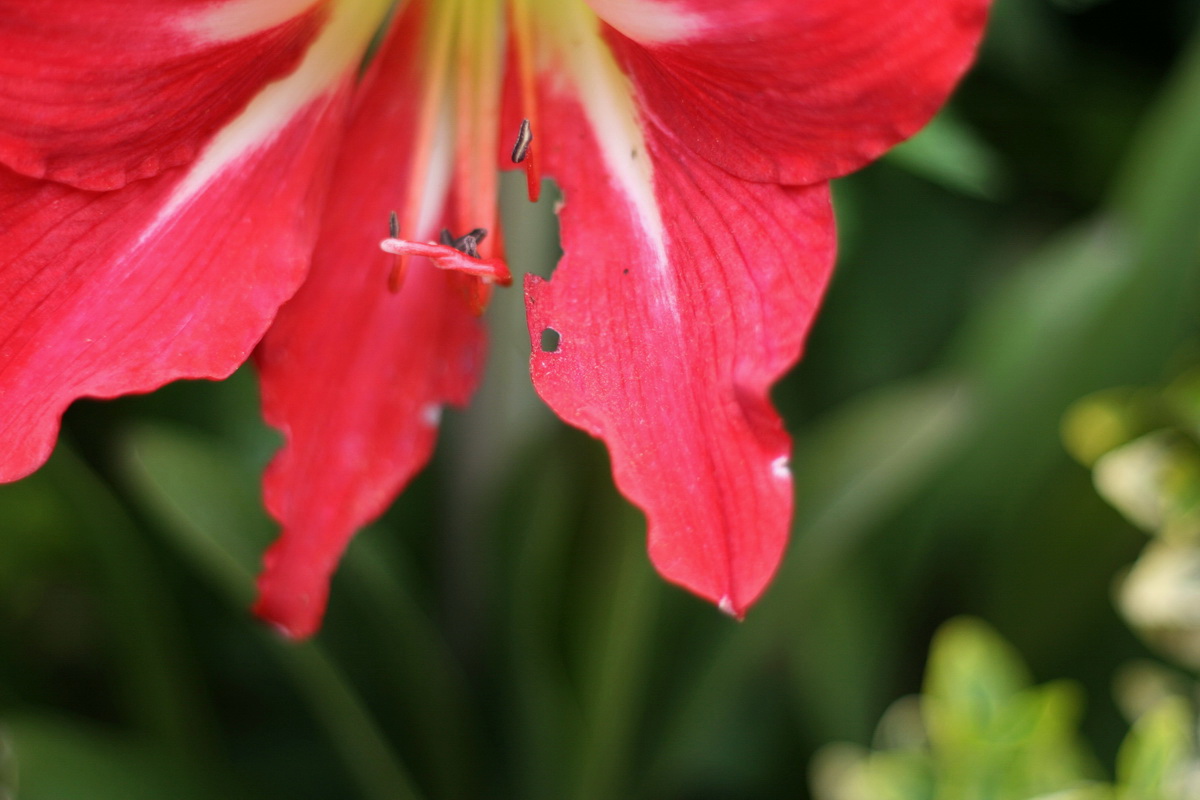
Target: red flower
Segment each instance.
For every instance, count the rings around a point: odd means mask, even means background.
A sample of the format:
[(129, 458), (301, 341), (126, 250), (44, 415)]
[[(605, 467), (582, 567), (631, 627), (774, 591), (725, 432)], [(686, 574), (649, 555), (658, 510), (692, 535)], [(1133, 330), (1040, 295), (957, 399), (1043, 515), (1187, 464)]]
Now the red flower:
[[(987, 0), (412, 0), (402, 5), (364, 75), (357, 76), (362, 55), (388, 9), (385, 0), (88, 0), (8, 2), (0, 30), (0, 479), (14, 480), (38, 468), (52, 448), (60, 415), (73, 399), (147, 391), (178, 377), (225, 377), (258, 346), (264, 414), (288, 439), (265, 476), (266, 503), (284, 531), (267, 555), (257, 611), (293, 636), (310, 635), (320, 624), (330, 575), (352, 532), (380, 513), (429, 457), (442, 405), (467, 402), (484, 354), (478, 311), (506, 272), (496, 227), (496, 167), (512, 167), (510, 152), (525, 118), (533, 139), (523, 160), (534, 194), (542, 171), (562, 187), (562, 259), (551, 281), (525, 278), (535, 388), (561, 417), (608, 442), (618, 487), (648, 515), (650, 556), (663, 575), (739, 616), (762, 593), (784, 550), (791, 513), (790, 442), (768, 398), (769, 388), (797, 359), (831, 270), (834, 242), (827, 181), (862, 165), (925, 124), (968, 65), (984, 24)], [(380, 234), (391, 210), (398, 209), (398, 231), (380, 252)], [(557, 346), (541, 346), (544, 331), (557, 333)]]

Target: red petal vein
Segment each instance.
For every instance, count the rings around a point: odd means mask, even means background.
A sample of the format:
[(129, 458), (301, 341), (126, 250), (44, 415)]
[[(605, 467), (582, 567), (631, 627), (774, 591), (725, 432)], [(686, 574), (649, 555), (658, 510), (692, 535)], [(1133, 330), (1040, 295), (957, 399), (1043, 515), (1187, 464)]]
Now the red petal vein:
[(623, 27), (636, 37), (647, 22), (638, 19), (640, 5), (606, 0), (597, 4), (612, 26), (606, 35), (623, 70), (633, 79), (643, 111), (681, 143), (727, 171), (750, 180), (797, 184), (827, 180), (855, 170), (918, 130), (935, 114), (972, 60), (986, 21), (988, 0), (894, 0), (864, 3), (858, 0), (678, 0), (663, 5), (687, 21), (675, 41), (635, 41), (618, 31)]
[[(562, 418), (607, 441), (619, 489), (648, 514), (650, 557), (663, 575), (739, 615), (759, 596), (778, 565), (787, 540), (792, 504), (792, 483), (786, 466), (791, 443), (768, 399), (769, 387), (795, 362), (829, 276), (834, 252), (833, 222), (826, 185), (792, 188), (737, 180), (687, 151), (673, 148), (667, 136), (647, 125), (646, 147), (654, 168), (654, 193), (665, 229), (667, 264), (659, 264), (635, 209), (610, 175), (579, 105), (550, 93), (542, 110), (553, 142), (544, 152), (547, 168), (562, 188), (561, 234), (565, 253), (550, 282), (526, 278), (535, 388)], [(545, 328), (559, 333), (558, 349), (544, 353), (539, 345)]]
[(180, 377), (225, 377), (244, 361), (281, 304), (302, 281), (315, 235), (317, 214), (329, 166), (328, 155), (340, 129), (348, 91), (344, 90), (314, 99), (267, 144), (241, 154), (165, 217), (164, 210), (190, 174), (180, 167), (114, 192), (96, 193), (23, 177), (0, 167), (0, 216), (7, 225), (0, 233), (0, 324), (0, 481), (16, 480), (37, 468), (49, 456), (62, 412), (78, 396), (107, 397), (150, 390)]
[[(483, 360), (484, 338), (480, 320), (472, 313), (464, 277), (434, 269), (425, 258), (414, 257), (398, 294), (389, 293), (386, 280), (393, 259), (379, 250), (390, 211), (397, 207), (414, 165), (411, 161), (420, 98), (418, 65), (421, 4), (410, 4), (373, 66), (340, 160), (310, 277), (296, 297), (284, 306), (258, 352), (265, 417), (285, 433), (286, 445), (266, 471), (264, 491), (268, 508), (284, 527), (280, 537), (265, 556), (256, 612), (293, 637), (307, 637), (318, 628), (324, 611), (330, 576), (354, 532), (380, 514), (430, 457), (443, 404), (464, 404), (475, 385)], [(438, 204), (447, 209), (444, 192)]]
[(152, 0), (22, 1), (5, 3), (0, 26), (0, 164), (29, 177), (45, 177), (88, 190), (112, 190), (192, 160), (209, 137), (240, 111), (265, 84), (294, 70), (325, 17), (325, 3), (318, 3), (280, 24), (235, 40), (214, 40), (188, 28), (187, 22), (221, 7), (208, 0), (163, 3)]

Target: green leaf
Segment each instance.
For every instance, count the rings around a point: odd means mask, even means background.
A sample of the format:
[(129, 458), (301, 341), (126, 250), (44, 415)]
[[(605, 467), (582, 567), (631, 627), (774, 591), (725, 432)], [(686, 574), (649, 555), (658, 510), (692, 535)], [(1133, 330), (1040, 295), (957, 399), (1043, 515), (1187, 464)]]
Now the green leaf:
[(201, 437), (158, 426), (145, 426), (129, 433), (125, 473), (136, 496), (162, 523), (162, 530), (191, 562), (237, 608), (248, 608), (254, 597), (254, 576), (260, 565), (262, 551), (270, 541), (271, 525), (257, 498), (257, 481), (251, 482), (236, 467), (236, 463)]
[(11, 794), (0, 795), (28, 800), (184, 800), (211, 800), (216, 797), (236, 799), (250, 796), (226, 776), (214, 775), (211, 770), (199, 771), (173, 760), (170, 752), (149, 742), (133, 739), (103, 728), (80, 721), (38, 715), (7, 717), (0, 726), (0, 736), (8, 761), (5, 771)]
[(1015, 699), (1028, 688), (1030, 681), (1027, 671), (1014, 650), (988, 626), (975, 619), (960, 618), (944, 624), (934, 638), (924, 686), (926, 721), (934, 747), (957, 747), (971, 744), (982, 738), (1021, 735), (1021, 731), (1005, 731)]
[[(238, 482), (235, 464), (205, 440), (184, 433), (146, 426), (130, 435), (126, 473), (141, 499), (161, 520), (173, 543), (239, 612), (245, 614), (254, 593), (254, 574), (270, 528), (260, 507), (251, 503), (247, 481)], [(367, 707), (337, 665), (317, 642), (288, 643), (263, 630), (262, 635), (328, 734), (366, 798), (373, 800), (399, 800), (418, 797), (413, 780), (400, 762)]]
[(938, 765), (940, 797), (986, 798), (990, 797), (1020, 799), (1036, 794), (1073, 788), (1084, 777), (1085, 766), (1076, 731), (1083, 703), (1076, 687), (1062, 682), (1031, 688), (1028, 673), (1014, 650), (989, 627), (977, 620), (963, 618), (946, 623), (935, 637), (927, 673), (923, 708), (932, 748)]
[(1163, 701), (1160, 705), (1137, 720), (1118, 753), (1117, 774), (1120, 800), (1187, 800), (1184, 791), (1185, 771), (1195, 755), (1192, 731), (1193, 719), (1186, 700), (1176, 697)]
[(999, 155), (967, 126), (950, 112), (944, 110), (913, 138), (890, 151), (887, 158), (913, 172), (947, 188), (964, 194), (994, 200), (1004, 194), (1008, 183)]
[[(795, 543), (776, 582), (781, 585), (763, 601), (770, 606), (791, 607), (797, 600), (793, 593), (814, 591), (814, 582), (849, 555), (882, 520), (916, 492), (954, 450), (967, 430), (972, 408), (971, 399), (961, 384), (936, 377), (887, 387), (852, 401), (799, 436), (793, 466), (797, 496), (796, 500)], [(774, 600), (779, 593), (789, 597)]]

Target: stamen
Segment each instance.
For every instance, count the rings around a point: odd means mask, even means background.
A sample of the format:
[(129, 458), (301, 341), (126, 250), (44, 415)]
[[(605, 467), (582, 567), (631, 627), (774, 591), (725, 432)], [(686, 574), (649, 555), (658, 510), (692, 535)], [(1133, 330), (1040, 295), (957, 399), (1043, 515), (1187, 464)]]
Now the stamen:
[[(436, 143), (444, 136), (442, 108), (445, 103), (453, 41), (455, 37), (459, 9), (457, 1), (426, 5), (419, 13), (427, 15), (423, 21), (429, 32), (425, 46), (425, 67), (421, 76), (422, 85), (416, 114), (417, 126), (408, 157), (412, 166), (407, 188), (392, 239), (398, 239), (401, 228), (411, 233), (426, 230), (428, 223), (423, 217), (423, 210), (432, 202), (442, 203), (441, 198), (426, 197), (436, 185)], [(389, 291), (399, 293), (408, 268), (408, 257), (400, 254), (388, 277)], [(393, 230), (389, 219), (389, 233)]]
[[(393, 293), (400, 290), (412, 256), (427, 258), (434, 267), (462, 274), (452, 282), (461, 285), (471, 306), (481, 313), (495, 284), (511, 285), (512, 277), (504, 261), (500, 232), (485, 242), (489, 230), (499, 225), (496, 197), (499, 191), (494, 148), (503, 137), (499, 122), (504, 58), (502, 28), (507, 0), (440, 0), (429, 4), (416, 4), (429, 14), (426, 48), (429, 64), (422, 76), (417, 135), (409, 154), (413, 167), (403, 207), (389, 218), (389, 236), (381, 248), (396, 258), (387, 282)], [(534, 81), (528, 7), (514, 15), (524, 20), (524, 33), (513, 37), (526, 48), (522, 71), (523, 94), (532, 96)], [(435, 156), (449, 154), (433, 145), (453, 142), (453, 159), (436, 165), (450, 170), (451, 190), (446, 199), (434, 198), (430, 190), (444, 173), (431, 167)], [(532, 141), (537, 118), (533, 111), (523, 112), (530, 117), (522, 126), (519, 153), (528, 176), (536, 167)], [(402, 231), (409, 237), (434, 237), (432, 223), (439, 215), (455, 229), (464, 229), (466, 221), (485, 224), (458, 237), (443, 229), (435, 242), (401, 238)], [(531, 187), (541, 182), (530, 178)]]
[(525, 163), (525, 167), (527, 182), (527, 192), (531, 202), (536, 202), (540, 192), (540, 176), (536, 160), (533, 156), (533, 136), (530, 122), (528, 118), (522, 120), (515, 145), (511, 157), (514, 164)]
[[(455, 82), (453, 190), (451, 208), (446, 220), (454, 227), (466, 228), (468, 223), (482, 224), (485, 229), (498, 226), (496, 148), (502, 136), (500, 130), (500, 101), (502, 94), (503, 62), (503, 39), (500, 34), (504, 7), (502, 0), (459, 0), (458, 30), (455, 42)], [(500, 256), (492, 241), (480, 251), (486, 256)]]
[(477, 247), (479, 242), (487, 236), (487, 229), (477, 228), (459, 238), (455, 238), (448, 229), (443, 228), (439, 238), (440, 244), (451, 247), (474, 258), (480, 258)]
[[(496, 258), (479, 258), (476, 245), (487, 233), (481, 229), (477, 229), (456, 239), (446, 230), (442, 231), (440, 244), (429, 242), (415, 242), (394, 237), (382, 241), (380, 246), (383, 251), (405, 259), (413, 256), (426, 257), (436, 268), (457, 272), (475, 277), (486, 283), (494, 283), (506, 286), (511, 285), (512, 279), (511, 274), (503, 260)], [(390, 278), (389, 286), (394, 282)]]
[(508, 6), (509, 14), (511, 43), (516, 62), (520, 93), (520, 107), (525, 117), (512, 155), (514, 163), (521, 163), (526, 170), (527, 194), (531, 202), (537, 202), (540, 195), (540, 166), (536, 150), (532, 147), (533, 129), (538, 125), (538, 112), (536, 70), (534, 62), (533, 15), (530, 6), (531, 0), (511, 0)]
[[(390, 292), (394, 294), (398, 293), (402, 287), (408, 264), (406, 257), (397, 256), (392, 259), (393, 263), (388, 278), (388, 287)], [(391, 239), (398, 239), (400, 234), (400, 226), (397, 212), (394, 210), (389, 213), (389, 235)]]
[(457, 250), (473, 257), (479, 257), (477, 246), (486, 234), (486, 230), (482, 229), (476, 229), (471, 232), (456, 240), (453, 245)]
[(511, 159), (514, 164), (519, 164), (527, 158), (532, 141), (532, 136), (531, 127), (528, 119), (523, 119), (521, 123), (517, 139), (512, 154)]

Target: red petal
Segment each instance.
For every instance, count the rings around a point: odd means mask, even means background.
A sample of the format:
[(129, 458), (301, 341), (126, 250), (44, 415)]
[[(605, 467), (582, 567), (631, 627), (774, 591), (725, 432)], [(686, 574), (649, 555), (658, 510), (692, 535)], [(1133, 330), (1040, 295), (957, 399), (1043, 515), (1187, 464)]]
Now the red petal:
[[(527, 306), (533, 348), (532, 369), (536, 389), (561, 417), (608, 442), (618, 488), (648, 514), (650, 557), (663, 575), (738, 615), (759, 596), (776, 568), (787, 541), (793, 488), (787, 466), (791, 443), (768, 399), (769, 386), (796, 361), (830, 272), (835, 248), (827, 185), (793, 188), (737, 180), (687, 151), (674, 149), (669, 138), (652, 128), (645, 133), (645, 150), (630, 160), (649, 157), (653, 165), (653, 198), (662, 222), (662, 262), (645, 214), (605, 165), (631, 155), (630, 148), (606, 143), (602, 154), (578, 104), (551, 95), (543, 108), (551, 145), (543, 149), (549, 170), (563, 189), (565, 203), (560, 216), (564, 255), (550, 282), (526, 278)], [(546, 329), (558, 333), (557, 347), (544, 351)]]
[(393, 260), (378, 248), (387, 231), (388, 214), (406, 194), (419, 98), (415, 58), (420, 52), (412, 3), (406, 16), (397, 22), (395, 34), (374, 63), (379, 78), (369, 82), (341, 159), (310, 276), (301, 291), (283, 308), (258, 353), (265, 417), (284, 432), (288, 442), (265, 475), (266, 504), (285, 529), (266, 557), (255, 612), (294, 637), (309, 636), (319, 627), (333, 569), (354, 532), (382, 512), (431, 455), (441, 405), (465, 403), (474, 387), (483, 357), (483, 331), (463, 292), (462, 277), (438, 271), (421, 258), (414, 258), (398, 295), (387, 291), (387, 276)]
[(181, 1), (137, 0), (22, 0), (5, 4), (0, 32), (0, 163), (23, 175), (48, 178), (85, 189), (110, 190), (192, 160), (209, 137), (247, 104), (265, 84), (292, 71), (321, 26), (325, 4), (298, 0), (282, 5), (276, 0)]
[(622, 68), (633, 79), (643, 110), (682, 143), (723, 169), (743, 178), (795, 184), (825, 180), (851, 172), (917, 131), (939, 108), (972, 59), (986, 20), (988, 0), (891, 0), (882, 3), (857, 0), (680, 0), (632, 3), (625, 0), (592, 0), (592, 5), (613, 27), (606, 35)]
[(302, 280), (315, 234), (315, 219), (329, 164), (328, 153), (342, 120), (346, 90), (313, 100), (266, 143), (241, 153), (209, 175), (212, 159), (202, 159), (190, 170), (176, 169), (111, 193), (94, 193), (15, 175), (0, 166), (0, 296), (0, 480), (14, 480), (36, 469), (50, 454), (62, 410), (80, 396), (106, 397), (150, 390), (179, 377), (225, 377), (245, 359), (277, 309)]

